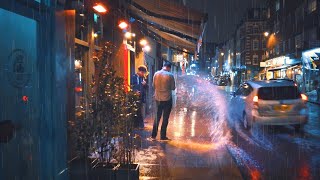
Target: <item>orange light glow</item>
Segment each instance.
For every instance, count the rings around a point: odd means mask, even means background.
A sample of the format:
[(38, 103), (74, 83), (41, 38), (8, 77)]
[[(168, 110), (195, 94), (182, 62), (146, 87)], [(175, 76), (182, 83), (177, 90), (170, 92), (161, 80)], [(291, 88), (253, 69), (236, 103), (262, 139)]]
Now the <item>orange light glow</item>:
[(93, 9), (100, 13), (106, 13), (107, 11), (107, 10), (104, 6), (100, 4), (95, 4), (97, 5), (93, 6)]
[(259, 100), (258, 96), (254, 96), (253, 101), (253, 102), (258, 103), (258, 98)]
[(185, 142), (179, 141), (175, 141), (173, 140), (168, 142), (169, 145), (182, 149), (187, 150), (194, 152), (201, 153), (205, 153), (210, 151), (220, 146), (218, 145), (220, 144), (206, 143), (201, 143), (189, 141)]
[(301, 94), (301, 96), (302, 100), (307, 101), (308, 99), (308, 98), (305, 94)]
[(261, 174), (258, 170), (254, 169), (256, 170), (250, 170), (250, 172), (251, 180), (257, 180), (261, 179)]
[(275, 48), (275, 46), (277, 43), (277, 39), (275, 34), (271, 34), (269, 37), (268, 41), (267, 42), (267, 48), (272, 49), (274, 46)]
[(145, 39), (141, 39), (143, 40), (140, 40), (140, 45), (144, 46), (147, 45), (147, 41)]
[(128, 25), (125, 21), (121, 21), (118, 26), (121, 28), (119, 29), (125, 29), (129, 26)]

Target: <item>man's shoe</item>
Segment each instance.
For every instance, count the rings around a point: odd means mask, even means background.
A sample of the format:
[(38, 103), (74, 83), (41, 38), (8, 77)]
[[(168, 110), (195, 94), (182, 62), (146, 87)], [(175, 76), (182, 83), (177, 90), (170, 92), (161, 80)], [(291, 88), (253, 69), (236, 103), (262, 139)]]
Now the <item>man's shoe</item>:
[(165, 138), (162, 138), (159, 140), (164, 141), (168, 141), (172, 140), (167, 137), (163, 137)]
[(152, 141), (156, 141), (156, 138), (152, 137), (150, 137), (146, 140)]

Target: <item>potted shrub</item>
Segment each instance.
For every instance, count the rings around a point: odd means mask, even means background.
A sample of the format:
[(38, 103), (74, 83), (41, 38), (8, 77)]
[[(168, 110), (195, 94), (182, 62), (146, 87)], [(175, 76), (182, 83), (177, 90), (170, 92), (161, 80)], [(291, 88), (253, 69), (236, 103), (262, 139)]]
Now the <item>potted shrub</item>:
[(80, 165), (75, 165), (71, 169), (71, 177), (75, 177), (83, 172), (80, 178), (93, 179), (139, 179), (139, 164), (133, 164), (135, 146), (134, 145), (133, 120), (137, 113), (138, 107), (137, 107), (139, 98), (137, 94), (128, 89), (124, 83), (124, 79), (118, 76), (112, 67), (107, 64), (111, 54), (110, 46), (106, 45), (103, 50), (95, 59), (96, 74), (92, 86), (92, 95), (90, 99), (91, 103), (82, 119), (76, 121), (74, 127), (74, 138), (76, 139), (77, 149), (81, 158), (78, 159)]

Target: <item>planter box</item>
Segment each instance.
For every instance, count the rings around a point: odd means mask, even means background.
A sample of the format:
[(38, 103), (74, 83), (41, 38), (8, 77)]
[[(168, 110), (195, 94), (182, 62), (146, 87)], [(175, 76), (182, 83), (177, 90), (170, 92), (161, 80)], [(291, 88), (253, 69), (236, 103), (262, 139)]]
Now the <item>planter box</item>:
[(114, 169), (115, 165), (113, 164), (111, 164), (99, 163), (90, 170), (90, 180), (116, 180), (116, 171)]
[(139, 168), (140, 168), (139, 164), (131, 164), (129, 165), (120, 165), (120, 166), (116, 171), (116, 180), (139, 180)]
[(69, 163), (70, 169), (69, 167), (70, 179), (73, 180), (139, 180), (139, 164), (121, 165), (115, 170), (115, 168), (117, 164), (95, 163), (94, 164), (94, 159), (77, 159), (72, 161)]
[(82, 158), (80, 159), (76, 159), (70, 162), (69, 167), (70, 165), (69, 171), (70, 179), (73, 180), (104, 180), (102, 179), (111, 180), (115, 180), (115, 170), (112, 169), (116, 166), (114, 165), (107, 165), (103, 163), (99, 163), (94, 159), (86, 159)]

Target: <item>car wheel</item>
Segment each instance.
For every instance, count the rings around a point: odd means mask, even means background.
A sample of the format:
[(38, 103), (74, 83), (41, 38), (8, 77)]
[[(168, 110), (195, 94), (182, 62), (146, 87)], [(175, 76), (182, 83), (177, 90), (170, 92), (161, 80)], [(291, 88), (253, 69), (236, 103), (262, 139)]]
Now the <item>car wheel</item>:
[(249, 130), (251, 128), (250, 124), (248, 120), (248, 115), (247, 117), (246, 113), (243, 113), (243, 125), (246, 130)]

